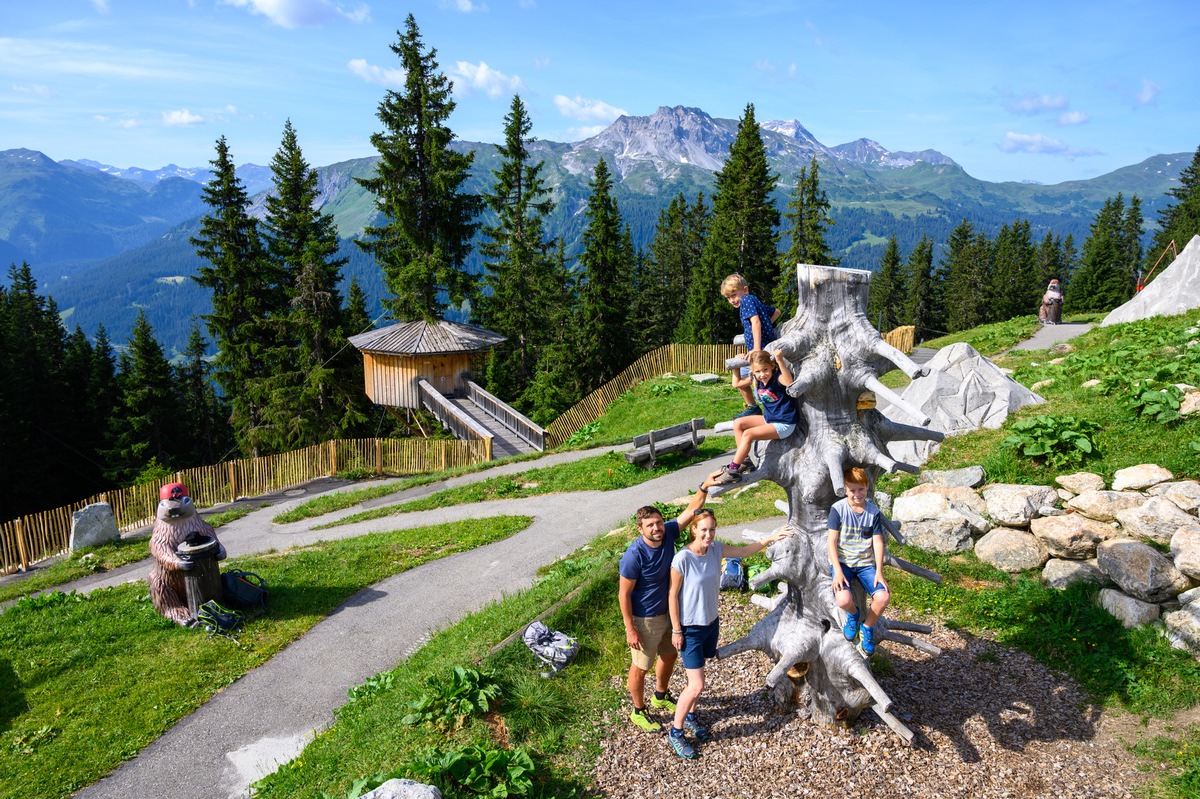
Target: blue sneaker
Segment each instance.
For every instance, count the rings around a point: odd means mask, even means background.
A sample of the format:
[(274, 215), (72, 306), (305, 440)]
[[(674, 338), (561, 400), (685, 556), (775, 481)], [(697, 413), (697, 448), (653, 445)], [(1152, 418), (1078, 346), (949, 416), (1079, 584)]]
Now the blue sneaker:
[(684, 737), (683, 730), (679, 730), (672, 728), (669, 734), (668, 739), (671, 747), (676, 754), (685, 759), (695, 759), (697, 755), (694, 748)]
[(859, 650), (865, 657), (869, 657), (875, 652), (875, 644), (873, 640), (873, 628), (864, 625), (860, 629), (861, 633), (858, 645)]
[(694, 713), (688, 713), (685, 718), (684, 723), (684, 728), (696, 741), (701, 742), (709, 740), (710, 734), (707, 729), (699, 724)]
[(758, 405), (754, 405), (750, 406), (748, 405), (740, 412), (733, 417), (733, 419), (743, 418), (749, 416), (760, 415), (762, 412)]
[(859, 617), (857, 612), (851, 614), (847, 614), (847, 619), (843, 626), (843, 635), (847, 641), (854, 641), (859, 629)]

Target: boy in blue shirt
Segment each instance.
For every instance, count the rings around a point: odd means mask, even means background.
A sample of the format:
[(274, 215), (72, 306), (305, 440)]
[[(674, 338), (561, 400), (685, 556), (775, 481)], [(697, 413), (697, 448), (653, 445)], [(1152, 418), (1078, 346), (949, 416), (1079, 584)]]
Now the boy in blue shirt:
[[(749, 291), (748, 283), (742, 275), (735, 273), (730, 275), (722, 282), (721, 293), (739, 313), (743, 328), (744, 343), (748, 354), (762, 349), (779, 336), (774, 324), (781, 314), (780, 310), (764, 303)], [(759, 414), (758, 406), (753, 393), (748, 385), (738, 386), (738, 374), (734, 374), (734, 385), (739, 389), (747, 406), (734, 418)], [(744, 368), (740, 375), (743, 379), (748, 375)]]
[[(827, 525), (828, 539), (827, 543), (835, 602), (849, 616), (843, 627), (843, 635), (849, 642), (859, 638), (858, 649), (865, 656), (873, 655), (875, 648), (873, 628), (890, 601), (890, 592), (882, 571), (884, 548), (882, 513), (878, 507), (866, 499), (869, 481), (867, 473), (860, 466), (844, 470), (846, 497), (834, 503), (830, 510)], [(869, 612), (860, 625), (859, 613), (850, 587), (850, 579), (858, 580), (871, 602)]]

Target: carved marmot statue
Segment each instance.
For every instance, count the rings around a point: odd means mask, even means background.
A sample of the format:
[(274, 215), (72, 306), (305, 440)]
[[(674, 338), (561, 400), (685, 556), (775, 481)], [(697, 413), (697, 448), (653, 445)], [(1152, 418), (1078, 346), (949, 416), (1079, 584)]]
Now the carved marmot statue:
[(177, 554), (177, 548), (190, 538), (194, 541), (198, 536), (206, 536), (217, 541), (218, 559), (223, 559), (227, 554), (217, 538), (214, 528), (198, 515), (185, 486), (181, 483), (171, 483), (160, 488), (160, 499), (150, 541), (150, 551), (155, 560), (148, 579), (151, 599), (156, 610), (163, 616), (183, 626), (191, 626), (194, 622), (187, 603), (183, 572), (192, 568), (192, 564)]

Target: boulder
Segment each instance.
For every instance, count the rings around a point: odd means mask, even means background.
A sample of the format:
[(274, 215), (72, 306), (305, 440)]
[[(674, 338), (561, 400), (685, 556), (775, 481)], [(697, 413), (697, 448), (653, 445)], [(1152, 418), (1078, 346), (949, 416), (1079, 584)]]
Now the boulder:
[(984, 518), (965, 505), (960, 505), (937, 492), (928, 492), (911, 495), (907, 493), (896, 500), (893, 506), (893, 519), (900, 522), (911, 522), (927, 520), (943, 520), (953, 523), (964, 521), (969, 525), (974, 535), (982, 535), (992, 527)]
[(1175, 476), (1172, 472), (1156, 464), (1141, 464), (1116, 471), (1111, 488), (1115, 491), (1134, 490), (1142, 490), (1154, 485), (1172, 480)]
[(952, 487), (934, 483), (920, 484), (905, 492), (902, 496), (914, 496), (922, 494), (940, 494), (956, 504), (969, 508), (980, 516), (985, 516), (987, 512), (986, 504), (976, 491), (963, 486)]
[(1082, 388), (1093, 388), (1101, 384), (1101, 380), (1093, 378), (1086, 381), (1080, 384)]
[(94, 503), (72, 513), (72, 526), (68, 546), (69, 551), (74, 552), (80, 549), (93, 547), (119, 540), (120, 534), (111, 506), (107, 503)]
[(876, 490), (871, 498), (874, 503), (885, 516), (891, 517), (893, 501), (892, 496), (886, 492)]
[(1196, 654), (1200, 654), (1200, 605), (1194, 602), (1163, 615), (1164, 629), (1167, 637), (1173, 647)]
[(696, 374), (692, 374), (689, 378), (693, 381), (702, 384), (713, 384), (721, 382), (722, 378), (716, 374), (708, 373), (700, 373)]
[(1153, 496), (1160, 496), (1169, 500), (1178, 507), (1191, 515), (1196, 516), (1200, 510), (1200, 483), (1193, 480), (1186, 480), (1176, 482), (1162, 483), (1152, 487), (1147, 491)]
[(1145, 497), (1135, 492), (1119, 492), (1108, 490), (1089, 490), (1081, 493), (1067, 503), (1068, 507), (1090, 518), (1100, 521), (1115, 521), (1117, 512), (1123, 510), (1137, 507), (1145, 501)]
[(1057, 495), (1054, 489), (1044, 486), (1012, 484), (993, 484), (984, 488), (982, 494), (987, 506), (989, 516), (995, 521), (1001, 524), (1014, 527), (1023, 527), (1028, 525), (1030, 521), (1037, 513), (1038, 508), (1044, 505), (1053, 506), (1057, 500)]
[(1097, 474), (1085, 472), (1079, 472), (1068, 475), (1062, 475), (1055, 478), (1055, 483), (1074, 494), (1081, 494), (1088, 491), (1104, 490), (1105, 486), (1104, 478)]
[(1100, 324), (1106, 326), (1158, 316), (1168, 316), (1177, 315), (1200, 306), (1200, 236), (1193, 236), (1176, 258), (1148, 285), (1131, 299), (1108, 314)]
[(1175, 565), (1182, 573), (1195, 580), (1200, 580), (1200, 532), (1193, 528), (1181, 528), (1172, 537), (1170, 541), (1170, 551)]
[(1116, 518), (1128, 535), (1153, 541), (1162, 544), (1169, 544), (1176, 531), (1184, 528), (1200, 531), (1200, 520), (1181, 509), (1167, 498), (1154, 497), (1138, 507), (1117, 511)]
[(1119, 620), (1126, 629), (1150, 623), (1160, 617), (1160, 609), (1157, 604), (1145, 602), (1112, 589), (1104, 588), (1099, 593), (1097, 600), (1099, 604), (1113, 616)]
[(1056, 383), (1056, 378), (1048, 378), (1036, 382), (1031, 385), (1030, 390), (1034, 392), (1037, 392), (1049, 387)]
[(1075, 493), (1061, 487), (1055, 490), (1059, 498), (1064, 502), (1066, 502), (1075, 497), (1077, 495)]
[(982, 466), (977, 465), (953, 470), (922, 470), (919, 477), (919, 484), (935, 484), (950, 487), (960, 487), (975, 488), (983, 484), (986, 478), (986, 474)]
[[(1179, 412), (1182, 416), (1188, 416), (1200, 411), (1200, 391), (1193, 390), (1185, 393), (1180, 405)], [(1189, 346), (1194, 346), (1196, 342), (1189, 342)]]
[(1052, 558), (1046, 564), (1042, 573), (1042, 580), (1048, 587), (1060, 590), (1079, 582), (1088, 582), (1103, 585), (1109, 581), (1100, 570), (1094, 558), (1089, 560), (1068, 560)]
[(1030, 534), (1013, 528), (997, 527), (983, 536), (975, 545), (975, 554), (981, 560), (1005, 572), (1016, 573), (1039, 567), (1049, 558), (1046, 549), (1037, 538)]
[(1052, 557), (1074, 560), (1083, 560), (1095, 557), (1097, 545), (1102, 541), (1116, 537), (1120, 534), (1110, 525), (1074, 513), (1055, 517), (1034, 518), (1030, 523), (1030, 532), (1042, 542)]
[(954, 519), (933, 519), (901, 523), (901, 533), (909, 545), (917, 547), (923, 550), (940, 554), (955, 554), (969, 550), (972, 546), (971, 528), (964, 518)]
[(1191, 581), (1173, 565), (1169, 559), (1147, 544), (1133, 539), (1110, 539), (1097, 546), (1097, 560), (1099, 568), (1108, 577), (1124, 592), (1144, 601), (1158, 603), (1170, 600), (1192, 586)]
[(442, 799), (442, 793), (434, 786), (428, 785), (408, 779), (392, 779), (385, 782), (375, 789), (360, 796), (359, 799)]
[(1178, 595), (1175, 600), (1182, 605), (1200, 601), (1200, 586), (1190, 589)]
[[(930, 427), (952, 436), (981, 428), (999, 428), (1010, 413), (1026, 405), (1043, 403), (1043, 399), (1006, 375), (988, 359), (965, 343), (956, 343), (940, 349), (926, 365), (930, 370), (928, 375), (913, 380), (902, 392), (902, 397), (907, 403), (920, 409), (932, 419)], [(936, 442), (920, 441), (895, 441), (888, 445), (890, 456), (901, 462), (917, 465), (925, 463), (938, 446)], [(910, 425), (914, 422), (895, 406), (881, 404), (880, 411), (894, 421)]]

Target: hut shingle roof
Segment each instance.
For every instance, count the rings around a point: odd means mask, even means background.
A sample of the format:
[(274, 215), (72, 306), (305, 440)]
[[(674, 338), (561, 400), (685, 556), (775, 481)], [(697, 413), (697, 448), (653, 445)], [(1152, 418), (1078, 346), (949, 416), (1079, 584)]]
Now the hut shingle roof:
[(362, 352), (410, 355), (461, 353), (485, 350), (505, 340), (504, 336), (479, 327), (442, 320), (435, 323), (420, 321), (399, 323), (383, 328), (349, 337), (349, 342)]

